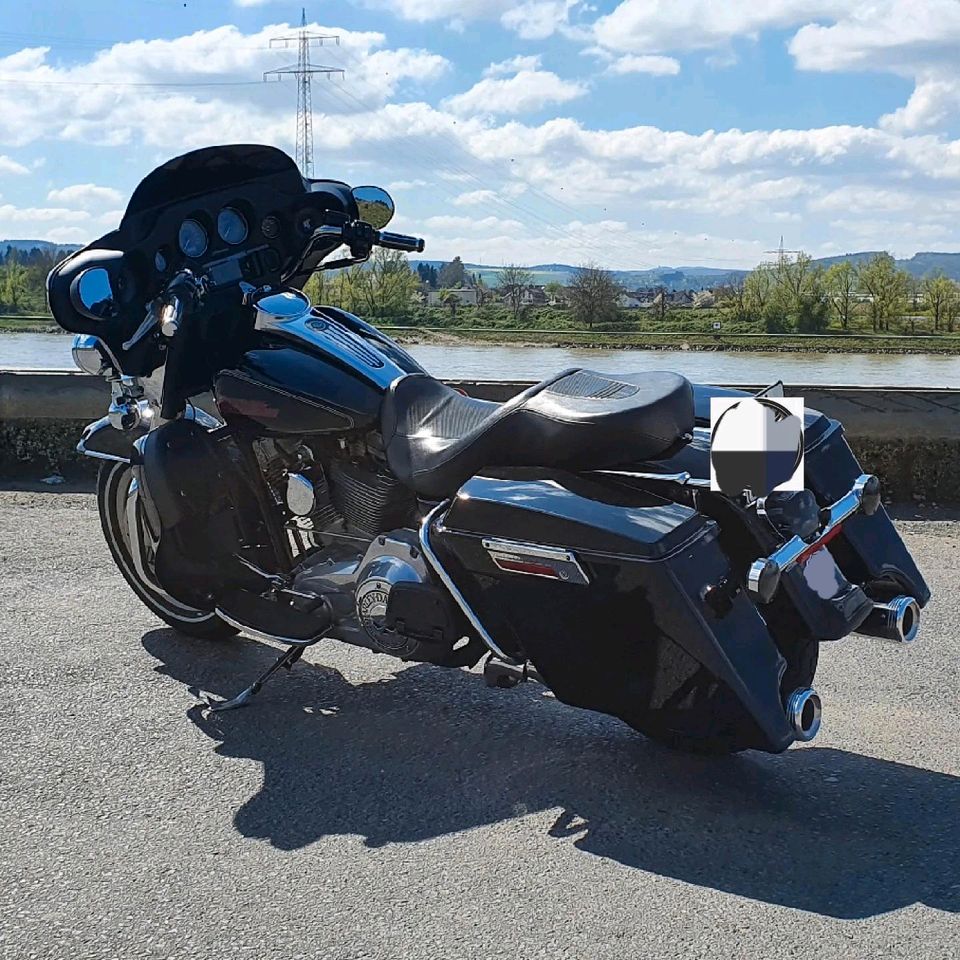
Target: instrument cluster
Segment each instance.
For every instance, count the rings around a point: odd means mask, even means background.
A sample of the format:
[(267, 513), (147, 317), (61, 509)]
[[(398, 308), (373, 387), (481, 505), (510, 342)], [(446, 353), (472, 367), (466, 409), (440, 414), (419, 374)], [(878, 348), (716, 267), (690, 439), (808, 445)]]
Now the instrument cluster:
[(345, 210), (344, 198), (339, 195), (345, 185), (324, 182), (321, 188), (292, 195), (281, 190), (264, 189), (262, 184), (248, 184), (171, 204), (140, 220), (139, 241), (132, 252), (148, 296), (156, 296), (173, 275), (185, 268), (206, 275), (214, 288), (236, 284), (242, 280), (254, 285), (277, 282), (283, 274), (292, 268), (327, 210)]

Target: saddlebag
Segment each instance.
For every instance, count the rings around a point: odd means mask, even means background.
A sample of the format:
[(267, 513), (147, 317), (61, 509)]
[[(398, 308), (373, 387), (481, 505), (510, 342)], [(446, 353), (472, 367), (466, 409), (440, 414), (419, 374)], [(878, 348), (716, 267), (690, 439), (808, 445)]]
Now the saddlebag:
[(501, 649), (532, 662), (558, 698), (570, 704), (615, 715), (641, 731), (662, 734), (727, 736), (746, 746), (773, 751), (784, 750), (795, 739), (785, 717), (780, 681), (786, 664), (756, 607), (742, 591), (715, 606), (709, 593), (731, 573), (729, 561), (719, 546), (717, 524), (687, 507), (643, 492), (566, 473), (511, 469), (466, 482), (431, 536), (435, 551), (488, 633)]

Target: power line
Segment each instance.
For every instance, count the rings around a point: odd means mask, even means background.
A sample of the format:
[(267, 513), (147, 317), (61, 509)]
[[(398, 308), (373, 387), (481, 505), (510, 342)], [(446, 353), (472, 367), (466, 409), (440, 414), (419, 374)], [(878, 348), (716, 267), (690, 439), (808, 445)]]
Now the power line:
[(0, 83), (29, 86), (112, 87), (137, 88), (195, 88), (218, 87), (262, 86), (262, 81), (194, 81), (172, 82), (128, 82), (111, 80), (107, 81), (45, 80), (35, 80), (11, 77), (0, 77)]
[(274, 75), (280, 81), (284, 75), (294, 75), (297, 80), (297, 93), (296, 159), (304, 178), (312, 177), (313, 152), (312, 79), (315, 74), (331, 75), (337, 73), (343, 76), (345, 72), (339, 68), (312, 65), (310, 58), (311, 46), (315, 43), (321, 47), (326, 40), (333, 40), (339, 46), (339, 36), (307, 33), (305, 8), (302, 8), (301, 28), (297, 35), (270, 39), (270, 48), (288, 47), (295, 42), (298, 47), (298, 64), (267, 71), (263, 74), (263, 81)]

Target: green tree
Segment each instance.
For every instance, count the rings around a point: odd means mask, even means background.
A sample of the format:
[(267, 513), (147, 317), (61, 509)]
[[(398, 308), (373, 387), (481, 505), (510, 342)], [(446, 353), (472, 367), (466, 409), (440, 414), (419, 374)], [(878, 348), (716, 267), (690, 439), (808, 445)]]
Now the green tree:
[(815, 265), (808, 254), (801, 252), (793, 260), (782, 256), (775, 267), (775, 289), (769, 310), (773, 310), (785, 328), (804, 333), (821, 332), (828, 324), (828, 306), (825, 295), (822, 269)]
[(903, 315), (907, 291), (907, 274), (897, 268), (892, 255), (884, 252), (860, 264), (857, 269), (857, 280), (860, 290), (869, 297), (867, 308), (873, 331), (890, 330), (890, 320), (898, 318)]
[(0, 275), (0, 306), (16, 311), (22, 307), (28, 294), (28, 270), (15, 259), (8, 257)]
[(418, 283), (417, 277), (410, 268), (406, 255), (402, 252), (379, 247), (374, 252), (365, 269), (359, 272), (354, 281), (356, 288), (356, 299), (362, 309), (375, 316), (404, 316), (409, 312)]
[[(933, 324), (934, 331), (939, 331), (942, 323), (946, 320), (951, 302), (956, 299), (957, 287), (955, 283), (944, 275), (941, 270), (923, 278), (922, 285), (923, 297), (930, 311)], [(952, 330), (952, 316), (950, 325)]]
[(742, 298), (745, 316), (742, 318), (757, 320), (765, 318), (766, 314), (777, 288), (777, 275), (774, 268), (769, 264), (761, 264), (742, 281)]
[(568, 296), (571, 313), (576, 322), (585, 323), (591, 330), (594, 322), (611, 322), (619, 317), (618, 299), (622, 292), (622, 288), (615, 280), (611, 273), (593, 264), (584, 264), (577, 268), (570, 283)]
[(561, 304), (566, 302), (567, 294), (567, 289), (564, 285), (557, 281), (551, 281), (544, 285), (544, 290), (550, 302), (554, 304)]
[(846, 330), (852, 317), (856, 302), (857, 279), (855, 269), (849, 261), (841, 261), (832, 265), (826, 272), (824, 279), (824, 283), (830, 306), (837, 318), (842, 329)]
[(533, 280), (533, 273), (520, 265), (510, 264), (503, 267), (497, 274), (497, 285), (512, 313), (515, 323), (518, 319), (523, 307), (524, 294)]
[(437, 285), (442, 288), (460, 288), (464, 285), (465, 275), (465, 269), (460, 257), (458, 255), (454, 260), (443, 265), (439, 272), (437, 281)]

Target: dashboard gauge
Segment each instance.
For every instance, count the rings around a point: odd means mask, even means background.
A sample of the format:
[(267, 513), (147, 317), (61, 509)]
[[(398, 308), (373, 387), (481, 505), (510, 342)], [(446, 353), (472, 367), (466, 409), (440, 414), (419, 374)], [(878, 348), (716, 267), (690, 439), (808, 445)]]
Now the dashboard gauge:
[(274, 239), (279, 236), (281, 225), (279, 219), (273, 215), (269, 215), (262, 220), (261, 227), (261, 232), (266, 239)]
[(164, 248), (160, 248), (155, 252), (154, 262), (155, 268), (159, 273), (163, 273), (167, 270), (168, 263)]
[(227, 244), (236, 245), (242, 243), (248, 235), (247, 223), (243, 216), (234, 208), (226, 207), (219, 212), (217, 223), (218, 234)]
[(185, 219), (180, 227), (178, 241), (180, 249), (186, 257), (196, 258), (202, 256), (206, 251), (208, 243), (207, 233), (198, 221), (191, 219)]

